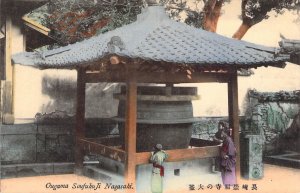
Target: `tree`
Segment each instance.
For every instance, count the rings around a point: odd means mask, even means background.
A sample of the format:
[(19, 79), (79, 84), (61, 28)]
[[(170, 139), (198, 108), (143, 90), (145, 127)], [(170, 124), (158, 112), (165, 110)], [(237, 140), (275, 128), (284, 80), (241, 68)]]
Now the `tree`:
[[(171, 0), (166, 3), (166, 6), (170, 13), (173, 18), (177, 18), (177, 21), (183, 14), (187, 15), (183, 21), (188, 24), (192, 25), (195, 27), (200, 27), (208, 31), (215, 32), (216, 32), (218, 20), (221, 14), (221, 8), (225, 1), (223, 0), (204, 0), (202, 1), (198, 0), (188, 1), (191, 3), (187, 4), (188, 0), (179, 2), (176, 0)], [(225, 2), (229, 2), (228, 0)]]
[[(51, 29), (52, 35), (62, 45), (72, 43), (116, 28), (122, 25), (130, 23), (136, 20), (136, 15), (140, 13), (141, 9), (145, 6), (144, 1), (140, 0), (59, 0), (49, 0), (47, 7), (48, 9), (44, 23)], [(195, 27), (202, 28), (208, 31), (216, 32), (218, 21), (221, 15), (223, 4), (232, 2), (229, 0), (161, 0), (165, 5), (169, 14), (173, 19), (184, 22)], [(241, 0), (241, 18), (242, 22), (240, 26), (232, 37), (240, 40), (250, 28), (256, 24), (269, 17), (270, 12), (274, 10), (278, 14), (282, 14), (286, 11), (296, 11), (299, 16), (300, 8), (300, 0)]]
[(48, 10), (49, 14), (46, 18), (46, 24), (51, 30), (53, 36), (62, 44), (67, 44), (76, 42), (81, 40), (87, 38), (91, 37), (97, 34), (106, 32), (121, 26), (132, 22), (136, 20), (137, 13), (140, 13), (142, 5), (142, 1), (130, 0), (121, 0), (113, 1), (115, 0), (107, 1), (103, 0), (99, 1), (95, 0), (63, 0), (59, 1), (55, 0), (50, 0), (48, 4)]
[[(241, 15), (242, 23), (238, 29), (232, 37), (237, 39), (241, 39), (251, 27), (265, 19), (269, 17), (270, 12), (274, 10), (278, 14), (282, 14), (286, 11), (296, 11), (300, 18), (300, 0), (241, 0)], [(198, 5), (201, 0), (195, 0), (193, 3), (194, 6), (189, 6), (186, 1), (178, 3), (178, 0), (170, 0), (168, 4), (176, 5), (175, 7), (173, 6), (169, 7), (169, 9), (175, 9), (179, 10), (173, 15), (179, 17), (184, 11), (187, 16), (185, 22), (192, 25), (196, 27), (201, 27), (207, 31), (216, 32), (219, 17), (221, 16), (221, 9), (224, 3), (230, 3), (230, 0), (203, 0), (202, 10), (199, 10)], [(194, 7), (193, 9), (190, 7)]]
[(242, 24), (233, 36), (233, 38), (240, 39), (245, 35), (245, 34), (251, 27), (265, 19), (267, 19), (269, 16), (270, 11), (274, 10), (275, 12), (279, 14), (283, 14), (286, 10), (296, 10), (299, 16), (300, 6), (300, 0), (246, 0), (242, 0), (241, 6), (242, 14)]

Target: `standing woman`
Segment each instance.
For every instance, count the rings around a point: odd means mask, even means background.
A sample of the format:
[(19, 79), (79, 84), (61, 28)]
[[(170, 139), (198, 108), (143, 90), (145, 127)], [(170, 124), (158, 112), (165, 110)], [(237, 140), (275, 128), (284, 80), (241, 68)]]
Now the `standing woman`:
[[(226, 122), (220, 121), (218, 123), (218, 130), (213, 137), (213, 141), (219, 144), (222, 144), (223, 142), (222, 136), (220, 135), (222, 135), (222, 131), (227, 129), (227, 127), (225, 123)], [(221, 171), (220, 168), (220, 164), (221, 160), (219, 156), (217, 157), (213, 157), (212, 160), (212, 173), (216, 173)]]
[(236, 184), (236, 176), (235, 172), (236, 162), (236, 149), (232, 140), (230, 136), (230, 131), (228, 128), (227, 130), (223, 130), (221, 135), (223, 140), (223, 143), (221, 149), (221, 170), (222, 180), (224, 185), (231, 185)]
[(168, 157), (167, 153), (166, 152), (162, 150), (162, 146), (161, 144), (157, 144), (154, 148), (154, 153), (153, 151), (150, 159), (150, 163), (154, 164), (153, 165), (151, 181), (151, 189), (152, 193), (162, 193), (163, 191), (163, 184), (164, 168), (162, 165), (162, 164)]

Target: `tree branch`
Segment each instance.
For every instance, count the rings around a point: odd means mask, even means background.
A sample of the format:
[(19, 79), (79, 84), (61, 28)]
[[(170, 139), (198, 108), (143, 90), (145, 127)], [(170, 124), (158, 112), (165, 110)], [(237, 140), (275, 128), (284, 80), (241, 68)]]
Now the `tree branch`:
[(204, 13), (203, 24), (203, 28), (208, 31), (215, 32), (216, 32), (218, 20), (221, 14), (221, 10), (224, 0), (208, 0), (205, 4), (204, 8), (203, 9)]

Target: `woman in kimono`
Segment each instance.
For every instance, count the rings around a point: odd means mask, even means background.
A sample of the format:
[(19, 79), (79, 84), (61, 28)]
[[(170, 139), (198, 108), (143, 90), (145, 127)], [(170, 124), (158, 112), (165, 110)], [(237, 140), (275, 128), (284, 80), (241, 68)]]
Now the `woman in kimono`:
[(223, 143), (221, 149), (221, 170), (222, 180), (224, 185), (232, 185), (236, 184), (236, 177), (235, 173), (236, 161), (236, 149), (232, 140), (230, 136), (230, 130), (229, 129), (222, 131), (221, 137), (222, 135)]
[(162, 193), (163, 191), (163, 184), (164, 168), (162, 164), (166, 160), (168, 156), (166, 152), (162, 150), (162, 146), (161, 144), (157, 144), (154, 148), (154, 153), (153, 151), (150, 159), (150, 163), (154, 164), (153, 165), (151, 181), (151, 189), (152, 193)]
[[(222, 144), (223, 140), (221, 136), (223, 130), (224, 130), (228, 129), (225, 122), (221, 121), (219, 121), (218, 124), (218, 130), (215, 134), (213, 138), (213, 141), (217, 143)], [(220, 168), (220, 157), (215, 157), (213, 158), (212, 159), (212, 173), (216, 173), (221, 171)]]

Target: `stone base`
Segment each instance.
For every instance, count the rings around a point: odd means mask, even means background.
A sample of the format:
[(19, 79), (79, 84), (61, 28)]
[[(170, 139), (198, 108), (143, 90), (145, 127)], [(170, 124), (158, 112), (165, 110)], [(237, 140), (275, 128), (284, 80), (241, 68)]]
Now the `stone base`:
[(74, 171), (75, 176), (76, 175), (83, 176), (84, 175), (83, 168), (76, 168), (75, 166)]
[(114, 184), (124, 184), (124, 177), (121, 175), (109, 171), (104, 169), (98, 168), (96, 166), (88, 165), (89, 166), (84, 166), (83, 171), (83, 175), (88, 177), (102, 182), (106, 182), (106, 183), (110, 182)]
[(45, 175), (64, 174), (70, 174), (74, 172), (74, 163), (70, 163), (65, 162), (67, 163), (44, 163), (24, 164), (23, 164), (1, 165), (1, 179), (10, 178), (24, 177), (35, 176)]

